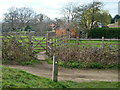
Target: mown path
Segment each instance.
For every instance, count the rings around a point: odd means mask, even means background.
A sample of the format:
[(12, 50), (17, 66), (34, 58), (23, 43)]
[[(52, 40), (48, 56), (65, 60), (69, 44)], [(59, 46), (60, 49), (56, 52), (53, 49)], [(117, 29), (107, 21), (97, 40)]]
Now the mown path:
[[(78, 82), (93, 81), (118, 81), (118, 71), (116, 70), (103, 70), (91, 69), (87, 70), (73, 69), (66, 69), (68, 68), (59, 67), (58, 76), (58, 80), (70, 80)], [(39, 53), (38, 55), (38, 59), (43, 59), (39, 61), (43, 62), (41, 63), (43, 64), (37, 64), (33, 66), (27, 66), (13, 65), (9, 65), (9, 67), (10, 67), (23, 70), (27, 72), (31, 73), (35, 75), (44, 77), (48, 78), (52, 78), (52, 64), (47, 64), (47, 62), (43, 60), (45, 59), (48, 57), (43, 53)]]

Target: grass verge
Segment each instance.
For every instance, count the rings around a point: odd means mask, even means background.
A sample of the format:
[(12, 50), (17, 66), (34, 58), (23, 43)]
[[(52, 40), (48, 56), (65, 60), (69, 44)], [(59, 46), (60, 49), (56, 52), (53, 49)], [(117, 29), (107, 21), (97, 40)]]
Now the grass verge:
[(5, 59), (7, 60), (3, 60), (2, 63), (3, 64), (8, 64), (15, 65), (13, 64), (18, 65), (33, 65), (37, 63), (38, 64), (43, 64), (37, 59), (33, 59), (29, 61), (16, 60), (13, 61), (9, 60)]
[[(71, 68), (84, 69), (118, 69), (119, 68), (120, 70), (120, 65), (119, 64), (115, 64), (105, 65), (100, 63), (96, 63), (92, 62), (92, 63), (83, 62), (79, 63), (81, 62), (71, 61), (66, 62), (62, 61), (60, 61), (59, 60), (58, 65), (66, 68)], [(53, 64), (53, 61), (49, 58), (50, 59), (46, 59), (46, 60), (48, 63), (49, 64)]]
[(3, 72), (2, 73), (3, 78), (2, 76), (2, 86), (3, 90), (5, 89), (3, 88), (118, 88), (118, 82), (101, 82), (103, 81), (99, 82), (83, 82), (79, 83), (71, 81), (58, 81), (57, 83), (52, 81), (51, 79), (43, 78), (44, 77), (39, 77), (35, 75), (28, 73), (24, 71), (11, 68), (4, 66), (2, 68)]

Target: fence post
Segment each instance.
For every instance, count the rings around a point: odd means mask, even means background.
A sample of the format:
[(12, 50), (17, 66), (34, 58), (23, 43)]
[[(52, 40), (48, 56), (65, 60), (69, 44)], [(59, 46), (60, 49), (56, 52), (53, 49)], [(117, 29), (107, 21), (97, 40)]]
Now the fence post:
[(79, 47), (79, 37), (76, 38), (76, 44), (78, 50)]
[(51, 41), (51, 54), (54, 55), (54, 52), (53, 41)]
[(71, 33), (69, 31), (69, 43), (70, 41)]
[(52, 80), (55, 82), (59, 81), (58, 80), (58, 61), (56, 56), (54, 54), (53, 56), (53, 67), (52, 76)]
[(54, 50), (55, 56), (56, 54), (56, 33), (55, 35), (55, 40), (54, 44), (55, 42), (54, 46), (55, 44), (54, 48), (55, 46)]
[(102, 37), (102, 48), (104, 48), (104, 37)]
[(64, 46), (64, 41), (63, 43), (64, 39), (64, 33), (62, 31), (62, 37), (61, 44), (61, 48), (65, 47)]
[(29, 49), (31, 56), (32, 54), (32, 46), (33, 48), (32, 41), (32, 36), (30, 32), (29, 34), (29, 39), (28, 37), (29, 41)]
[(46, 35), (46, 54), (48, 54), (47, 49), (48, 51), (48, 32)]

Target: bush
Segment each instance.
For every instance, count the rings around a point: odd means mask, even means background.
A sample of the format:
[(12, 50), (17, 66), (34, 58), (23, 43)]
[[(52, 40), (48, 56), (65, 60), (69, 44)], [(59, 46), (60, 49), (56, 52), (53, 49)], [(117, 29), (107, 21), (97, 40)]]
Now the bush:
[(96, 67), (96, 64), (94, 63), (98, 63), (97, 66), (98, 68), (102, 68), (101, 64), (105, 65), (116, 64), (118, 63), (118, 49), (109, 48), (107, 47), (103, 49), (104, 48), (93, 47), (95, 48), (88, 48), (87, 46), (82, 48), (73, 47), (75, 48), (71, 47), (69, 47), (65, 49), (64, 48), (62, 49), (57, 50), (59, 51), (55, 51), (58, 53), (56, 54), (58, 58), (62, 61), (67, 62), (65, 63), (69, 62), (73, 61), (73, 60), (80, 63), (85, 62), (90, 64), (91, 62), (90, 68), (95, 67)]
[(88, 34), (88, 38), (102, 38), (103, 35), (105, 38), (119, 38), (120, 40), (120, 28), (95, 28), (90, 30), (89, 30)]
[(20, 40), (16, 39), (19, 37), (9, 36), (3, 36), (2, 43), (2, 55), (3, 63), (16, 64), (18, 64), (20, 61), (20, 63), (25, 62), (32, 61), (30, 60), (34, 59), (31, 52), (30, 51), (29, 45), (25, 44), (23, 44), (23, 40), (21, 43)]

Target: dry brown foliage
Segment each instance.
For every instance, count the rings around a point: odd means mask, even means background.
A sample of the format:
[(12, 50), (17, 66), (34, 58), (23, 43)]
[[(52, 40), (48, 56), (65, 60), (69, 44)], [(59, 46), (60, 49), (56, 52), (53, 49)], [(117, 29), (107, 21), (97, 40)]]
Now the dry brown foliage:
[(108, 49), (108, 47), (104, 48), (105, 49), (98, 47), (100, 48), (96, 47), (92, 48), (94, 47), (86, 47), (88, 46), (79, 48), (75, 46), (74, 47), (60, 48), (56, 51), (56, 54), (60, 60), (65, 61), (74, 61), (72, 60), (79, 62), (86, 62), (90, 63), (91, 62), (100, 63), (105, 65), (114, 64), (118, 63), (118, 52), (119, 50), (117, 48), (115, 49), (109, 47)]
[(12, 61), (15, 62), (17, 60), (27, 61), (31, 60), (32, 57), (30, 52), (29, 45), (28, 45), (24, 43), (23, 45), (23, 42), (18, 42), (20, 41), (16, 38), (18, 37), (8, 36), (4, 36), (2, 39), (2, 57), (3, 61), (6, 60), (8, 60), (12, 62)]

